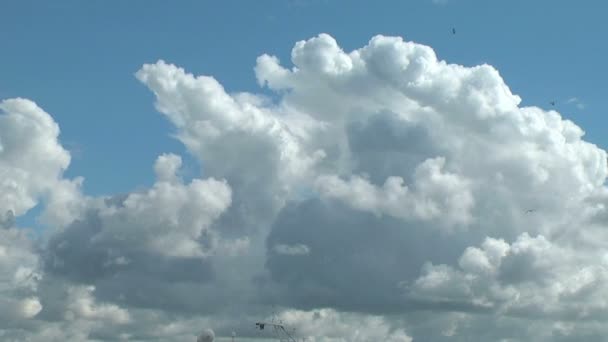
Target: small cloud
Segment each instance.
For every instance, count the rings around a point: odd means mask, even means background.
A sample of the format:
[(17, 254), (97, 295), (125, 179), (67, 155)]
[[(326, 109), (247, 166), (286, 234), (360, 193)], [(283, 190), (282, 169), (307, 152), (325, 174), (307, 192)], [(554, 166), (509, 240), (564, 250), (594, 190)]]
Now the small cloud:
[(576, 97), (570, 97), (566, 102), (566, 103), (574, 105), (577, 108), (581, 110), (585, 108), (585, 104), (579, 99)]
[(278, 254), (294, 256), (299, 255), (308, 255), (310, 251), (309, 247), (303, 244), (288, 245), (284, 244), (279, 244), (274, 246), (274, 251)]

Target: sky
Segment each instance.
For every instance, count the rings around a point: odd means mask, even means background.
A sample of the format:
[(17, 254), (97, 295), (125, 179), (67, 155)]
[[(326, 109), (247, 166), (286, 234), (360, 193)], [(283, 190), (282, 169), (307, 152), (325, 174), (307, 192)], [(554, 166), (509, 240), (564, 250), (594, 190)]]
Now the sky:
[(241, 340), (269, 337), (253, 329), (252, 322), (277, 316), (310, 341), (601, 341), (606, 332), (608, 257), (605, 253), (608, 210), (604, 85), (608, 5), (596, 2), (432, 0), (388, 1), (287, 0), (281, 1), (7, 1), (0, 3), (0, 292), (0, 336), (6, 341), (192, 341), (205, 327), (214, 329), (218, 341), (235, 331)]

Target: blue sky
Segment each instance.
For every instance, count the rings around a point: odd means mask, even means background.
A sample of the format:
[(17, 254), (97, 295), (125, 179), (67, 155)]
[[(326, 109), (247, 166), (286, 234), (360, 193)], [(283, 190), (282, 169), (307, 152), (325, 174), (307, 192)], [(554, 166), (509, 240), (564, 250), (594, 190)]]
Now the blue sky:
[[(397, 1), (334, 1), (330, 0), (270, 1), (181, 1), (177, 3), (165, 1), (25, 1), (3, 1), (0, 13), (0, 37), (2, 44), (0, 71), (0, 98), (25, 97), (34, 100), (55, 118), (62, 130), (61, 141), (74, 155), (67, 176), (85, 176), (84, 192), (93, 195), (126, 192), (153, 182), (152, 164), (157, 154), (164, 152), (183, 152), (181, 144), (170, 138), (171, 128), (153, 108), (151, 94), (132, 76), (143, 64), (162, 59), (181, 66), (196, 74), (213, 75), (230, 91), (262, 91), (256, 84), (253, 68), (256, 57), (264, 53), (277, 55), (284, 63), (289, 63), (289, 55), (294, 42), (325, 32), (331, 34), (347, 50), (362, 46), (375, 34), (398, 35), (410, 40), (432, 46), (441, 59), (469, 66), (487, 62), (497, 68), (513, 92), (521, 96), (524, 104), (548, 108), (551, 100), (555, 99), (560, 112), (586, 129), (588, 139), (604, 147), (608, 146), (603, 130), (606, 122), (604, 97), (607, 47), (603, 42), (608, 32), (608, 23), (604, 18), (608, 5), (595, 1), (581, 1), (575, 6), (567, 2), (541, 1), (491, 1), (449, 0), (441, 5), (429, 0)], [(576, 96), (585, 106), (583, 111), (565, 101)], [(454, 37), (450, 32), (452, 26), (458, 30)]]
[[(3, 293), (0, 308), (0, 333), (4, 338), (53, 340), (117, 339), (127, 333), (136, 340), (186, 341), (205, 327), (214, 327), (218, 336), (258, 336), (251, 323), (273, 312), (320, 339), (331, 336), (349, 341), (469, 341), (484, 335), (485, 340), (560, 341), (604, 341), (608, 283), (608, 215), (606, 101), (608, 3), (596, 1), (513, 0), (371, 0), (75, 1), (4, 0), (0, 2), (0, 100), (22, 97), (26, 100), (1, 101), (0, 136), (0, 270)], [(575, 122), (600, 149), (580, 141), (577, 130), (546, 110), (552, 109)], [(273, 96), (282, 106), (261, 105), (255, 97), (230, 96), (243, 91)], [(522, 110), (502, 87), (504, 81), (526, 106), (537, 106), (544, 110)], [(61, 128), (58, 145), (50, 121), (27, 100), (34, 100)], [(257, 56), (272, 54), (281, 60), (260, 59), (257, 75), (269, 85), (260, 89), (254, 71)], [(214, 77), (229, 95), (208, 78), (191, 79), (177, 70)], [(288, 72), (293, 45), (305, 40), (294, 49), (299, 71)], [(73, 157), (65, 175), (60, 175), (65, 155), (62, 145)], [(422, 44), (432, 47), (439, 59), (465, 68), (439, 64)], [(470, 69), (485, 62), (498, 69), (503, 81), (489, 68)], [(18, 131), (39, 133), (38, 140), (11, 133)], [(21, 236), (29, 227), (49, 235)], [(82, 190), (70, 182), (79, 175), (85, 178)], [(51, 229), (35, 221), (42, 212)], [(340, 50), (360, 49), (361, 54), (344, 55)], [(3, 213), (17, 212), (17, 223)], [(386, 36), (402, 36), (407, 43)], [(96, 201), (110, 195), (114, 201)], [(165, 104), (157, 112), (154, 102)]]

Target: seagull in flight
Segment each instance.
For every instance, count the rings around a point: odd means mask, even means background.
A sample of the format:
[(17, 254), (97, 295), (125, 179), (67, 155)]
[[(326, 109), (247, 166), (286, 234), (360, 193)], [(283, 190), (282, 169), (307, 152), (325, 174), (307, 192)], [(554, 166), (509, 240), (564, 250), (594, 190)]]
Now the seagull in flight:
[(536, 211), (533, 209), (528, 209), (528, 211), (527, 209), (525, 213), (528, 214)]
[(455, 28), (452, 28), (452, 33), (455, 34), (456, 34), (456, 32)]

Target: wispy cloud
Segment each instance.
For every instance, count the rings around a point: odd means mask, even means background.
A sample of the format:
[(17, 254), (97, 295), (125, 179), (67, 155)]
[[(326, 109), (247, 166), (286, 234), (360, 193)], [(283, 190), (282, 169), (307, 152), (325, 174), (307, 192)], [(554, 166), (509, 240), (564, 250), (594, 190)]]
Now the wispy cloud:
[(581, 110), (585, 108), (585, 105), (579, 98), (575, 97), (571, 97), (565, 102), (567, 103), (575, 106), (579, 109)]

